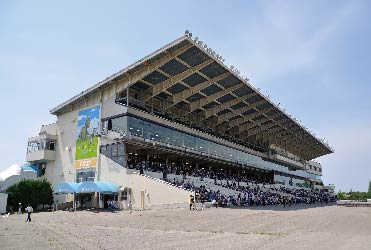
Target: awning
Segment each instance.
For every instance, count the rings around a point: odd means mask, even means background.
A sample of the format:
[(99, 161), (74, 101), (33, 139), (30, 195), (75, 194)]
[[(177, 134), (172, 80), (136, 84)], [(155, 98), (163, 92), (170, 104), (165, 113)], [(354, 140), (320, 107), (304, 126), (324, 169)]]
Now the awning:
[(54, 194), (62, 194), (73, 193), (77, 193), (78, 187), (83, 183), (69, 182), (65, 182), (58, 184), (54, 190)]
[(29, 171), (33, 171), (36, 172), (38, 177), (40, 177), (40, 171), (38, 167), (34, 165), (23, 165), (21, 168), (23, 172)]
[(104, 194), (114, 194), (118, 193), (118, 191), (119, 187), (113, 183), (109, 182), (94, 182), (88, 181), (86, 182), (82, 182), (80, 186), (77, 189), (77, 193), (91, 193), (96, 192)]

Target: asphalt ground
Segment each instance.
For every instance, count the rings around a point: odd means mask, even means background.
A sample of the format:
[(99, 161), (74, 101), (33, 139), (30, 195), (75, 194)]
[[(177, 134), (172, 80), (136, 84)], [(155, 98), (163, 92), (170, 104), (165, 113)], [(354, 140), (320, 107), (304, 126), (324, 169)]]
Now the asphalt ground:
[(371, 249), (371, 208), (363, 207), (317, 206), (297, 205), (289, 208), (277, 207), (264, 207), (248, 209), (226, 208), (209, 208), (202, 211), (191, 211), (184, 209), (177, 209), (133, 211), (130, 215), (129, 211), (103, 212), (96, 213), (89, 211), (68, 212), (64, 211), (32, 213), (32, 222), (26, 223), (27, 214), (17, 215), (11, 215), (6, 219), (0, 218), (0, 250), (21, 249), (33, 250), (48, 249), (167, 249), (280, 249)]

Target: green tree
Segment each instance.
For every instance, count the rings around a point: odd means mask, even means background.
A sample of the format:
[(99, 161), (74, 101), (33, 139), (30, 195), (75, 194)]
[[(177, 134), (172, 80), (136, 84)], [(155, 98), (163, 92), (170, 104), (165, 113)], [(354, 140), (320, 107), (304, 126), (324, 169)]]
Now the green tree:
[(356, 200), (363, 201), (367, 199), (368, 195), (368, 193), (366, 192), (360, 192), (359, 191), (355, 192), (349, 193), (348, 199), (351, 200)]
[(347, 197), (346, 193), (345, 193), (340, 190), (339, 191), (337, 194), (338, 199), (341, 200), (346, 200), (347, 198)]
[(371, 180), (369, 181), (368, 192), (368, 198), (371, 198)]
[(53, 203), (53, 191), (50, 183), (44, 179), (40, 184), (39, 182), (40, 189), (39, 200), (39, 204), (41, 204), (43, 205), (43, 209), (44, 211), (44, 206), (45, 204), (50, 205)]
[(18, 206), (18, 203), (22, 203), (24, 207), (30, 204), (35, 208), (39, 205), (44, 205), (46, 204), (51, 205), (53, 202), (53, 192), (50, 183), (45, 180), (39, 181), (41, 180), (24, 180), (20, 182), (11, 186), (6, 191), (10, 193), (10, 204), (15, 210)]

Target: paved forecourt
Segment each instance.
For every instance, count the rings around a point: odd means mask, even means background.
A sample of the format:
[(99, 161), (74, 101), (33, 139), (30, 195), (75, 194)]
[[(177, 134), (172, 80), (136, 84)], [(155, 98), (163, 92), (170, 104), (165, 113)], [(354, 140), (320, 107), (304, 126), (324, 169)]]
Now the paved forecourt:
[(371, 209), (363, 207), (355, 208), (334, 206), (320, 207), (301, 207), (297, 206), (289, 208), (270, 208), (238, 209), (214, 208), (201, 211), (192, 211), (176, 209), (168, 210), (135, 211), (131, 214), (127, 211), (112, 213), (105, 212), (95, 213), (84, 211), (71, 213), (62, 211), (32, 214), (32, 223), (24, 223), (26, 216), (10, 215), (7, 221), (1, 217), (0, 230), (1, 250), (14, 249), (145, 249), (283, 249), (370, 249), (371, 243)]

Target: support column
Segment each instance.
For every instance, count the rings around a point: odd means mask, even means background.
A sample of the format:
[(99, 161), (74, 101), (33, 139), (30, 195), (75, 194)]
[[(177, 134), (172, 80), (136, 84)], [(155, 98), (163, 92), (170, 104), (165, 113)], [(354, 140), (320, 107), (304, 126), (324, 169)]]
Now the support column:
[(129, 88), (128, 86), (126, 90), (127, 102), (127, 106), (129, 106)]

